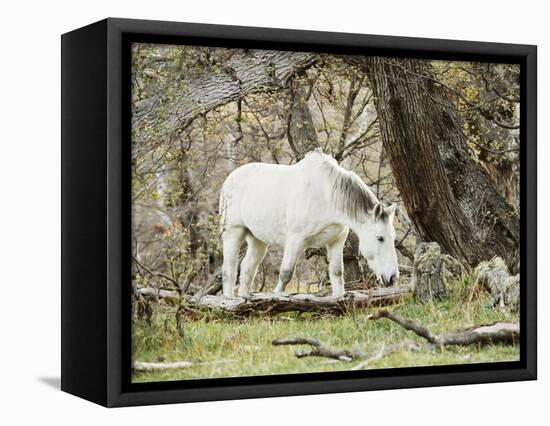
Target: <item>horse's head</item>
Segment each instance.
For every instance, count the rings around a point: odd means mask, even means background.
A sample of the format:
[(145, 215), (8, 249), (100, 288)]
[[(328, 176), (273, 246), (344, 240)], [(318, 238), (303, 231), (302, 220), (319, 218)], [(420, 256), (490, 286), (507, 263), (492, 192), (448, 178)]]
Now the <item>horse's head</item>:
[(392, 205), (388, 207), (384, 207), (381, 203), (378, 203), (373, 210), (372, 215), (361, 226), (359, 230), (359, 248), (362, 255), (367, 259), (369, 266), (383, 283), (387, 285), (395, 282), (399, 276), (398, 262), (394, 242), (396, 234), (393, 225), (396, 205)]

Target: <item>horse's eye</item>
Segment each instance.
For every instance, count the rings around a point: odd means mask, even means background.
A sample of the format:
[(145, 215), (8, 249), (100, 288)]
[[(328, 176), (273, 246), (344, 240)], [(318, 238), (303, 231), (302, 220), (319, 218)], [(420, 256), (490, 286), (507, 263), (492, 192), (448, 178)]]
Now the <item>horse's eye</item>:
[(378, 236), (377, 239), (379, 242), (383, 242), (384, 240), (385, 239), (381, 236)]

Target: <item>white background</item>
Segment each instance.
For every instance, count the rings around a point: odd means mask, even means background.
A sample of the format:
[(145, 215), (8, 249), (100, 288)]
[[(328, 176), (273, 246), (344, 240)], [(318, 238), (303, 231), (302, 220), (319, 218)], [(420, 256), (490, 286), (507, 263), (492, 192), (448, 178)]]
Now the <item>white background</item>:
[(58, 2), (51, 1), (3, 1), (0, 7), (1, 24), (0, 71), (0, 286), (0, 423), (8, 425), (34, 422), (85, 425), (130, 424), (134, 425), (179, 424), (299, 425), (304, 424), (482, 424), (517, 425), (531, 421), (538, 425), (547, 422), (549, 409), (548, 336), (549, 269), (543, 267), (548, 253), (549, 221), (539, 221), (539, 363), (539, 381), (532, 382), (236, 401), (107, 410), (59, 391), (60, 327), (60, 34), (108, 16), (288, 28), (535, 44), (539, 44), (539, 157), (540, 219), (547, 217), (549, 198), (543, 195), (550, 184), (547, 141), (550, 100), (547, 89), (549, 24), (543, 1), (390, 1), (344, 0), (318, 1), (279, 0), (247, 2), (243, 0), (166, 1), (162, 0), (103, 1), (97, 0)]

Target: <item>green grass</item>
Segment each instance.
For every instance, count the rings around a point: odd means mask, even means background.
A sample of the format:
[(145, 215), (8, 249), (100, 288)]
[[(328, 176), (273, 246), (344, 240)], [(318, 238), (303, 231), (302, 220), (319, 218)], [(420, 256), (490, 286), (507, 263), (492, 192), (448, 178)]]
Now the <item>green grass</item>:
[[(348, 370), (357, 363), (310, 357), (299, 359), (294, 356), (294, 351), (306, 348), (297, 346), (272, 346), (271, 341), (278, 338), (299, 336), (317, 338), (331, 346), (358, 350), (375, 351), (385, 344), (395, 343), (410, 339), (422, 342), (420, 338), (388, 320), (367, 321), (368, 310), (356, 310), (339, 317), (324, 317), (313, 314), (283, 314), (276, 317), (260, 317), (243, 320), (229, 317), (223, 314), (210, 314), (193, 315), (185, 320), (183, 327), (183, 337), (176, 331), (175, 308), (162, 303), (154, 306), (154, 313), (151, 321), (135, 320), (133, 326), (133, 360), (154, 361), (198, 360), (203, 361), (232, 360), (228, 363), (199, 365), (183, 369), (148, 372), (133, 372), (133, 382), (139, 382), (300, 373)], [(406, 317), (418, 321), (435, 332), (442, 332), (473, 325), (505, 320), (518, 321), (518, 316), (493, 307), (489, 296), (476, 287), (470, 276), (452, 285), (449, 298), (444, 301), (424, 305), (415, 303), (412, 297), (397, 305), (387, 307)], [(368, 369), (510, 361), (519, 360), (519, 344), (512, 346), (494, 345), (484, 346), (450, 347), (418, 351), (400, 351), (370, 363)]]

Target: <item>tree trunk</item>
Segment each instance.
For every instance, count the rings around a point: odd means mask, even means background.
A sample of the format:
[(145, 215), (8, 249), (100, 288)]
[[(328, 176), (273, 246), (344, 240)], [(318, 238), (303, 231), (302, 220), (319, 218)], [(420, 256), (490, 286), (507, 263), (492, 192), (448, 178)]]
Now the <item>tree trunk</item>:
[(449, 96), (434, 78), (431, 66), (428, 62), (415, 59), (392, 59), (377, 57), (355, 58), (349, 60), (361, 66), (368, 74), (374, 94), (384, 145), (388, 153), (396, 182), (409, 216), (424, 241), (437, 241), (448, 254), (474, 265), (481, 260), (499, 256), (504, 259), (512, 271), (517, 271), (519, 255), (519, 222), (517, 213), (496, 190), (491, 179), (482, 167), (471, 159), (455, 109), (450, 104)]
[(289, 90), (290, 88), (287, 121), (287, 137), (290, 147), (294, 154), (296, 162), (304, 157), (306, 153), (319, 147), (318, 139), (311, 112), (308, 103), (309, 92), (306, 78), (295, 77), (289, 81)]
[(344, 270), (344, 283), (350, 283), (359, 282), (364, 280), (365, 276), (362, 265), (361, 264), (359, 252), (359, 240), (356, 234), (350, 231), (350, 232), (344, 246), (343, 252)]

